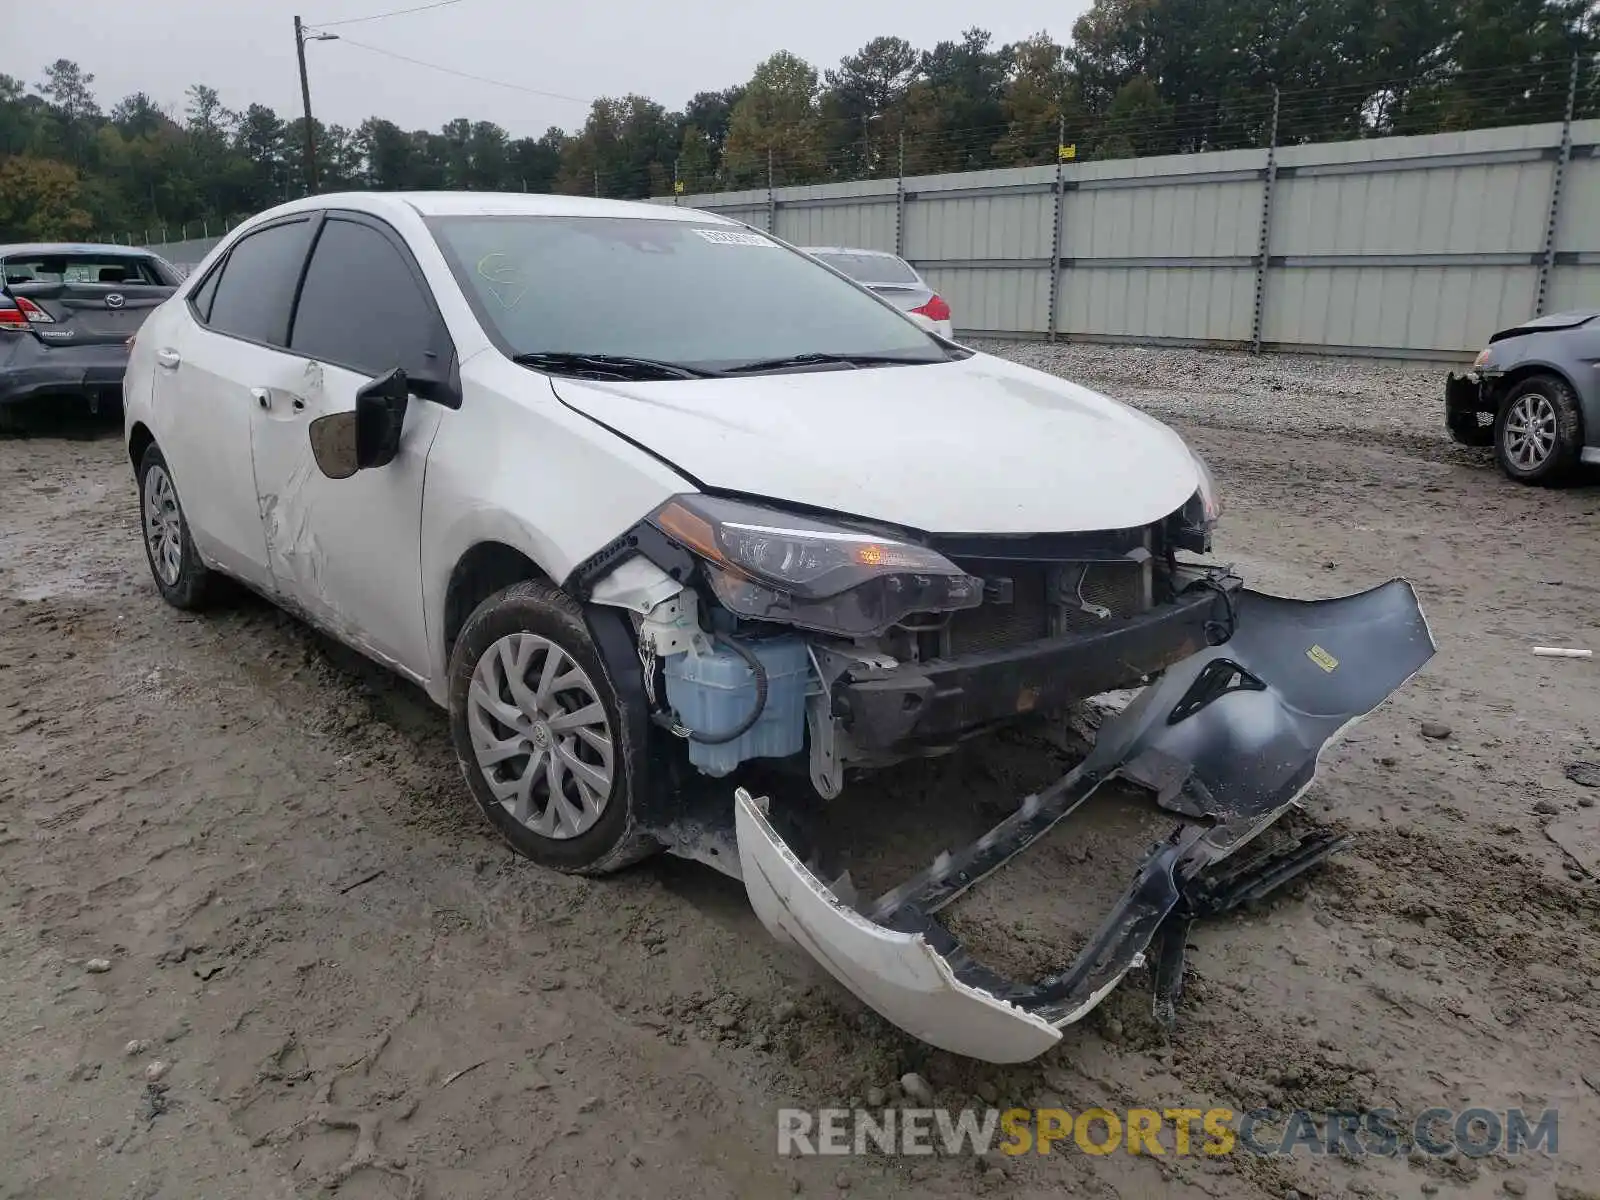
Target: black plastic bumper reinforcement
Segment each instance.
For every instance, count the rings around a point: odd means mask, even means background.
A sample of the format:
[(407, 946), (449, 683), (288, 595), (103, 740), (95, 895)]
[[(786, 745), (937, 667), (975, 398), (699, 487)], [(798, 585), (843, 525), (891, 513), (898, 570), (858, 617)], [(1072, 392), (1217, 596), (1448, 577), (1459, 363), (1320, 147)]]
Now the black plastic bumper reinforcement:
[(1234, 596), (1243, 588), (1240, 579), (1220, 572), (1206, 584), (1194, 586), (1172, 602), (1103, 630), (1030, 642), (1013, 648), (884, 669), (862, 667), (851, 670), (834, 686), (833, 711), (859, 748), (876, 750), (953, 740), (975, 729), (1037, 710), (1057, 709), (1099, 694), (1129, 687), (1190, 657), (1232, 632)]
[[(1181, 995), (1186, 939), (1193, 922), (1263, 898), (1345, 846), (1345, 838), (1326, 834), (1305, 838), (1284, 849), (1231, 858), (1285, 814), (1314, 777), (1320, 754), (1344, 729), (1370, 712), (1423, 666), (1436, 650), (1411, 586), (1398, 580), (1363, 594), (1306, 603), (1239, 590), (1231, 599), (1237, 607), (1237, 630), (1228, 644), (1202, 651), (1170, 671), (1104, 727), (1086, 762), (979, 839), (861, 910), (869, 920), (892, 931), (921, 936), (949, 966), (957, 980), (1053, 1024), (1065, 1024), (1085, 1012), (1156, 944), (1153, 975), (1155, 1019), (1170, 1026)], [(1160, 807), (1191, 818), (1151, 852), (1076, 961), (1059, 973), (1032, 984), (1010, 981), (971, 957), (935, 915), (1054, 828), (1106, 783), (1119, 778), (1148, 791)]]
[(1446, 428), (1457, 442), (1468, 445), (1486, 445), (1492, 443), (1492, 427), (1485, 418), (1493, 418), (1497, 405), (1497, 387), (1498, 375), (1486, 376), (1476, 372), (1462, 375), (1452, 373), (1447, 377), (1445, 388)]

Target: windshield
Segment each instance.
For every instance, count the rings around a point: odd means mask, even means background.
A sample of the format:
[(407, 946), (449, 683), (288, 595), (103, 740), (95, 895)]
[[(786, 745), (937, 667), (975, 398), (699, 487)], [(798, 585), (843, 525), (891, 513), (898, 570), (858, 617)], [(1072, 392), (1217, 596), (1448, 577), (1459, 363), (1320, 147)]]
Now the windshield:
[(915, 272), (902, 259), (884, 254), (825, 250), (810, 251), (815, 257), (859, 282), (870, 284), (891, 284), (914, 285), (920, 282)]
[(862, 357), (920, 362), (948, 361), (952, 354), (907, 319), (806, 258), (761, 235), (729, 225), (640, 218), (541, 216), (435, 218), (429, 221), (458, 281), (493, 339), (509, 355), (570, 354), (628, 356), (712, 371), (803, 356)]

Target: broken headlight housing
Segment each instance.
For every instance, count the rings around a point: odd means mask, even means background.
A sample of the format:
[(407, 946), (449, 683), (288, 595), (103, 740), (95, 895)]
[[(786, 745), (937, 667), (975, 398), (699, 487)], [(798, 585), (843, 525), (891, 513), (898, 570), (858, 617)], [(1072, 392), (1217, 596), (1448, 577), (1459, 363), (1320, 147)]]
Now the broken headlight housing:
[(982, 600), (982, 581), (969, 575), (932, 550), (916, 544), (745, 502), (687, 493), (668, 500), (648, 518), (658, 530), (700, 558), (717, 599), (735, 615), (849, 637), (875, 636), (917, 612), (945, 612), (977, 606)]
[(1214, 478), (1204, 460), (1191, 450), (1191, 454), (1199, 476), (1199, 488), (1177, 515), (1174, 541), (1178, 548), (1204, 554), (1211, 551), (1212, 533), (1221, 516), (1222, 506)]

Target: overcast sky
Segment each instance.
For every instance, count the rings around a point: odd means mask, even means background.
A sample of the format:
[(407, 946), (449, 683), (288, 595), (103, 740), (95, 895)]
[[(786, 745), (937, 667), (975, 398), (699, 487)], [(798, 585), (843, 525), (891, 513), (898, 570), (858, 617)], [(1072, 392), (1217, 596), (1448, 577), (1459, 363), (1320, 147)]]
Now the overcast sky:
[[(696, 92), (744, 82), (760, 59), (785, 48), (826, 69), (876, 35), (897, 35), (924, 49), (977, 23), (1005, 43), (1045, 29), (1063, 41), (1088, 0), (1051, 4), (1026, 0), (800, 0), (733, 3), (728, 0), (591, 0), (589, 4), (495, 0), (460, 0), (432, 11), (333, 26), (332, 22), (428, 3), (415, 0), (0, 0), (0, 71), (36, 85), (47, 63), (66, 56), (95, 76), (94, 89), (106, 109), (127, 93), (142, 90), (169, 110), (181, 110), (185, 88), (197, 81), (215, 87), (232, 110), (259, 101), (290, 117), (300, 111), (292, 18), (297, 10), (309, 25), (326, 22), (346, 40), (307, 45), (314, 113), (323, 121), (351, 126), (379, 114), (407, 128), (434, 128), (457, 116), (495, 121), (517, 135), (536, 135), (552, 124), (571, 129), (581, 125), (592, 97), (639, 92), (675, 109)], [(574, 99), (560, 99), (468, 80), (381, 56), (354, 42), (459, 71)]]

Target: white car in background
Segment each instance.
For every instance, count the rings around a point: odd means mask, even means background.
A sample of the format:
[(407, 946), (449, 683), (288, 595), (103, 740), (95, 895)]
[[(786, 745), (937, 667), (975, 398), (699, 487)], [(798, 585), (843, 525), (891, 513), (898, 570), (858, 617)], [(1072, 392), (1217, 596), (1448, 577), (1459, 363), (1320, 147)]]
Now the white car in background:
[[(803, 948), (883, 1016), (938, 1047), (999, 1062), (1031, 1058), (1052, 1045), (1162, 939), (1156, 991), (1171, 1016), (1189, 920), (1270, 891), (1337, 848), (1316, 838), (1227, 872), (1231, 855), (1295, 805), (1326, 742), (1383, 700), (1434, 653), (1416, 598), (1403, 580), (1336, 601), (1286, 601), (1247, 590), (1229, 568), (1204, 561), (1219, 508), (1209, 473), (1175, 431), (1071, 382), (937, 339), (806, 255), (727, 219), (695, 210), (558, 196), (379, 192), (307, 197), (236, 228), (138, 331), (125, 379), (126, 443), (138, 482), (144, 544), (157, 591), (176, 608), (198, 608), (231, 576), (419, 685), (445, 710), (466, 784), (501, 836), (536, 863), (597, 875), (666, 849), (740, 877), (764, 926)], [(846, 826), (836, 805), (850, 773), (948, 752), (971, 736), (1105, 692), (1148, 684), (1136, 702), (1103, 726), (1091, 759), (980, 838), (879, 899), (857, 901), (824, 861)], [(1038, 984), (1008, 982), (966, 954), (933, 915), (1119, 776), (1145, 788), (1177, 827), (1149, 856), (1078, 963)], [(728, 778), (754, 759), (794, 765), (794, 788), (760, 799)]]
[(890, 252), (844, 247), (803, 247), (804, 251), (872, 291), (941, 337), (953, 338), (952, 312), (948, 304), (907, 261)]

